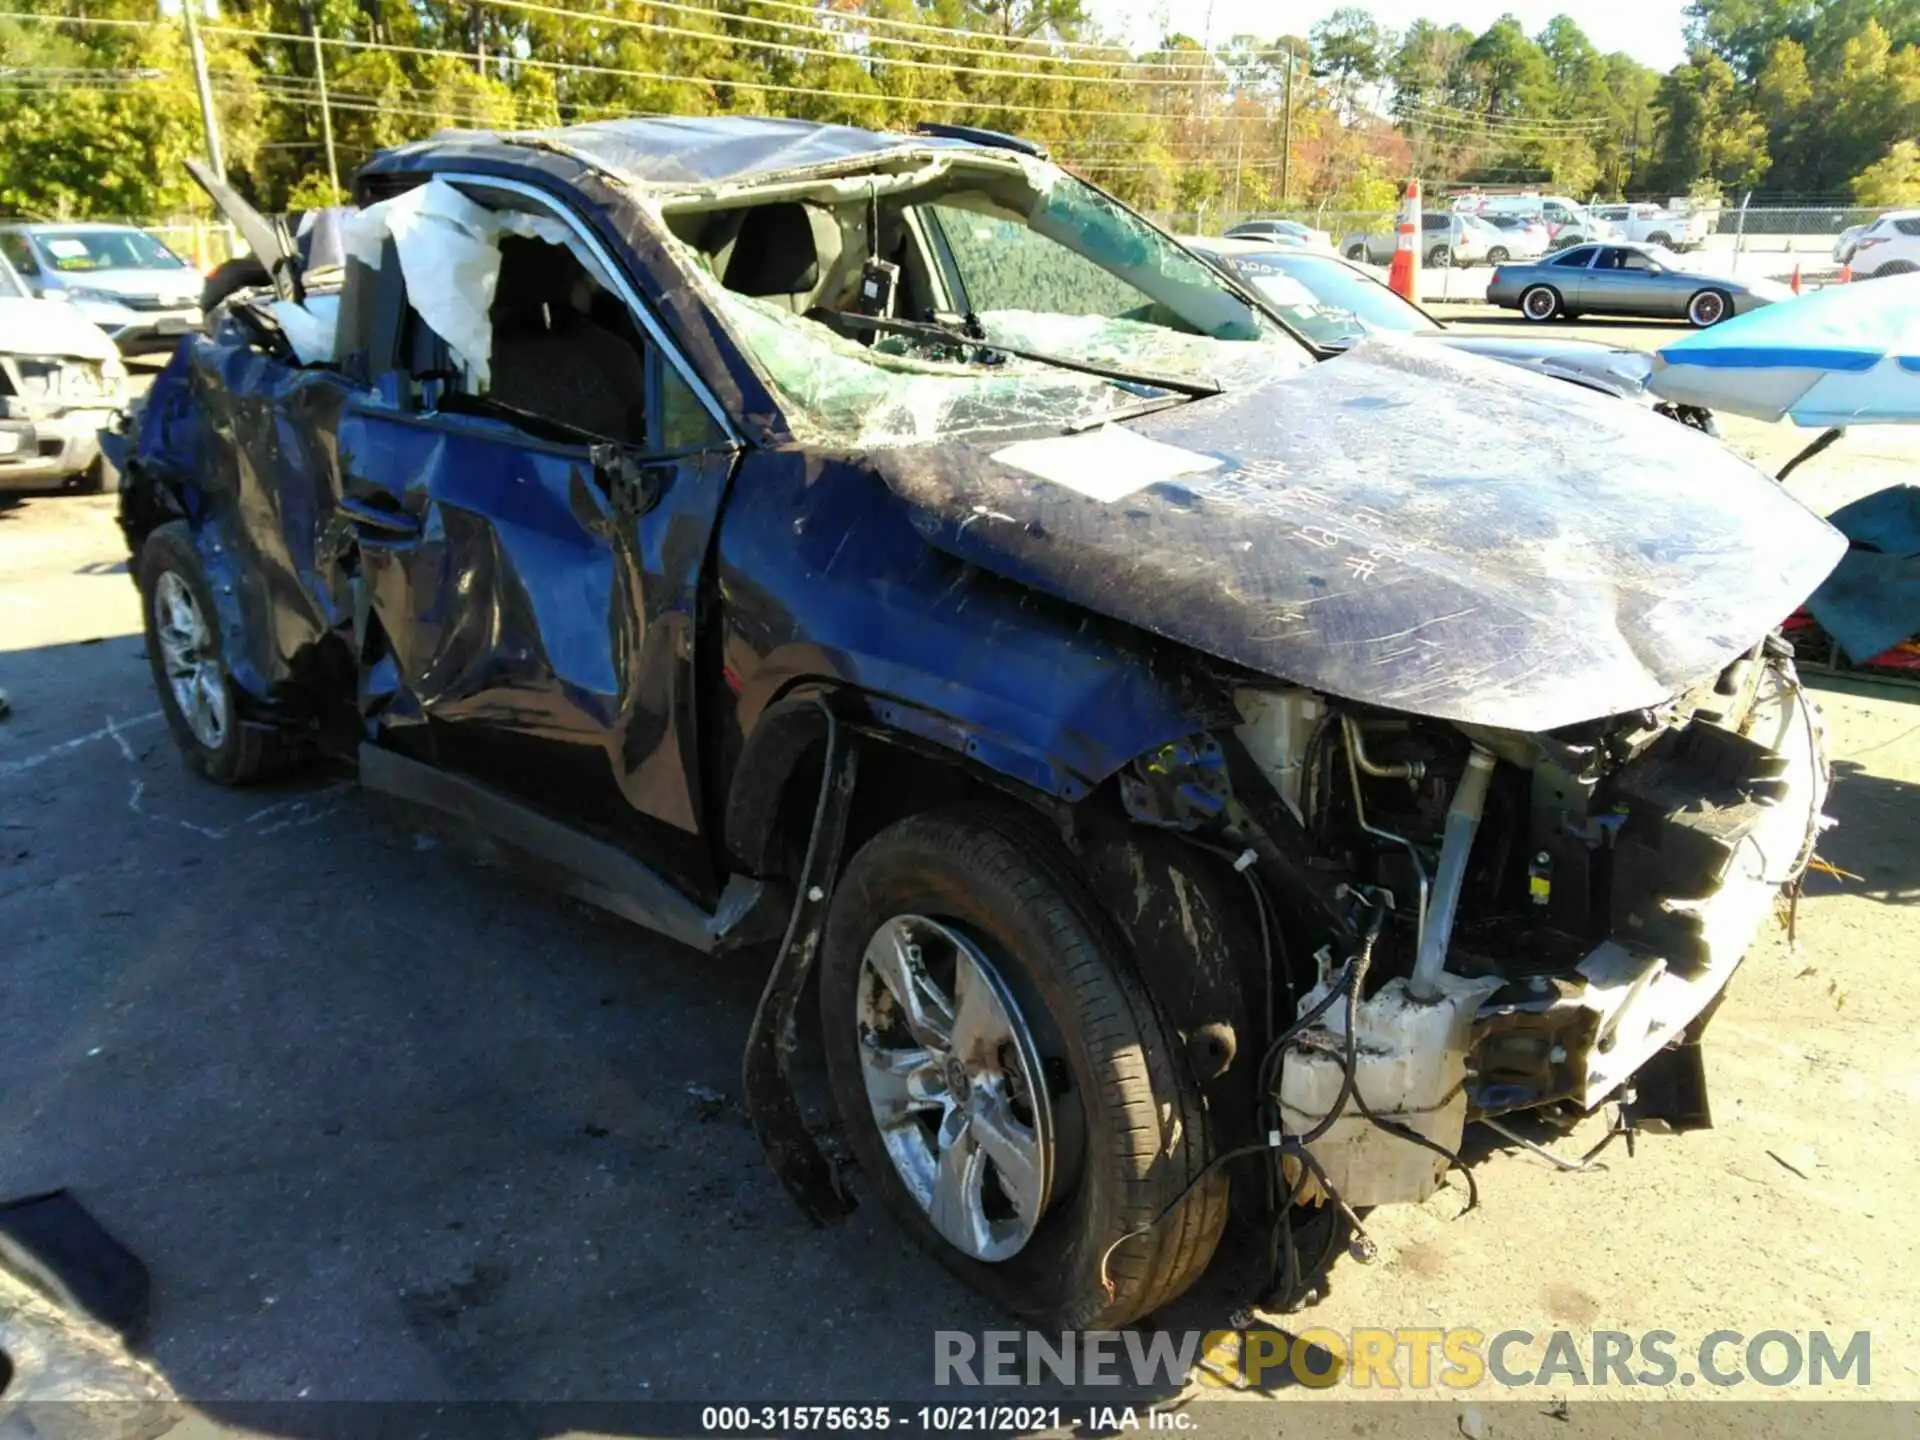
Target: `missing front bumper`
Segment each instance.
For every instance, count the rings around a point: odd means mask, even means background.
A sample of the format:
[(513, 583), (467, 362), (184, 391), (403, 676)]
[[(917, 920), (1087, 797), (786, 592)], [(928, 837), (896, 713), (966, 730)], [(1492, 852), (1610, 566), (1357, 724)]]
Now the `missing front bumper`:
[[(1585, 1110), (1601, 1105), (1662, 1051), (1697, 1041), (1711, 1006), (1721, 996), (1784, 886), (1796, 880), (1810, 855), (1830, 779), (1817, 712), (1788, 672), (1772, 671), (1745, 730), (1745, 737), (1770, 752), (1774, 762), (1762, 796), (1749, 800), (1746, 813), (1730, 815), (1716, 837), (1726, 849), (1725, 867), (1699, 898), (1662, 897), (1649, 908), (1624, 910), (1626, 933), (1596, 945), (1568, 973), (1535, 975), (1504, 987), (1475, 1017), (1470, 1110), (1478, 1117), (1569, 1099)], [(1713, 809), (1703, 803), (1674, 815), (1676, 853), (1714, 831)]]

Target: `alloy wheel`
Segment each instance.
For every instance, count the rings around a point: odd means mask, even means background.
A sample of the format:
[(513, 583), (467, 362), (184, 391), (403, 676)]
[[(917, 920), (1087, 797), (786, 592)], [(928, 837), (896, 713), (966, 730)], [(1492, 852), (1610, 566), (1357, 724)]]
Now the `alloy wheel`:
[(1050, 1198), (1054, 1161), (1053, 1118), (1036, 1043), (1010, 991), (978, 944), (949, 926), (921, 915), (901, 915), (883, 922), (865, 947), (857, 992), (858, 1039), (867, 1096), (875, 1124), (900, 1179), (942, 1237), (972, 1259), (994, 1263), (1014, 1257), (1032, 1237)]
[(227, 738), (230, 709), (228, 691), (210, 629), (186, 580), (171, 569), (160, 576), (153, 592), (155, 634), (161, 649), (165, 673), (176, 704), (195, 739), (209, 750), (218, 750)]
[(1718, 323), (1726, 315), (1726, 302), (1717, 292), (1707, 291), (1694, 297), (1689, 307), (1689, 318), (1696, 326), (1704, 328)]

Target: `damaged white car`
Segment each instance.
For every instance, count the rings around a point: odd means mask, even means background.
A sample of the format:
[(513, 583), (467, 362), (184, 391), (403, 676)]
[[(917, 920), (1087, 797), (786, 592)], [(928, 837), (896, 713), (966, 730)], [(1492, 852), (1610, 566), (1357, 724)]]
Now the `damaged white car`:
[(98, 327), (64, 304), (33, 298), (4, 257), (0, 255), (0, 492), (67, 486), (92, 491), (103, 489), (105, 474), (99, 432), (117, 424), (127, 395), (127, 373), (115, 343)]

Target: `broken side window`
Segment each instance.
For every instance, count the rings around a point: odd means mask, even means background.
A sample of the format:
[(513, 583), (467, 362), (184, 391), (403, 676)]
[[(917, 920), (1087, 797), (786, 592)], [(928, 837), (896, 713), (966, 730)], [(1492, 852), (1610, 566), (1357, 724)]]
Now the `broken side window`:
[[(1046, 164), (943, 158), (913, 171), (779, 183), (757, 195), (691, 193), (662, 204), (661, 215), (696, 286), (706, 293), (780, 396), (790, 425), (804, 439), (872, 445), (1074, 427), (1111, 411), (1182, 393), (1184, 384), (1231, 387), (1297, 371), (1310, 360), (1303, 348), (1185, 249), (1103, 195)], [(1103, 377), (1076, 370), (1087, 363), (1115, 372)], [(1034, 352), (1022, 359), (994, 345)]]
[(1067, 315), (1156, 320), (1163, 314), (1149, 295), (1111, 272), (1021, 224), (943, 204), (924, 207), (949, 252), (969, 310), (1050, 312)]

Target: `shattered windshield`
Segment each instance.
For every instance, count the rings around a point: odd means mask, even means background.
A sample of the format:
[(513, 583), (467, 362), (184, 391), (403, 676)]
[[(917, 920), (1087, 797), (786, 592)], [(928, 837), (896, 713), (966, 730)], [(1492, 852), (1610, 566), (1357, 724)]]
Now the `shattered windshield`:
[(1330, 348), (1344, 349), (1374, 334), (1416, 334), (1438, 328), (1428, 316), (1370, 276), (1335, 258), (1303, 255), (1287, 250), (1225, 256), (1226, 263), (1274, 306), (1281, 316), (1312, 341)]
[(1107, 413), (1260, 383), (1311, 364), (1310, 352), (1183, 247), (1096, 190), (1038, 161), (965, 162), (948, 155), (910, 177), (836, 178), (783, 198), (726, 210), (705, 199), (664, 215), (670, 230), (691, 249), (694, 272), (717, 282), (712, 298), (782, 400), (790, 424), (803, 439), (870, 445), (1083, 428)]

